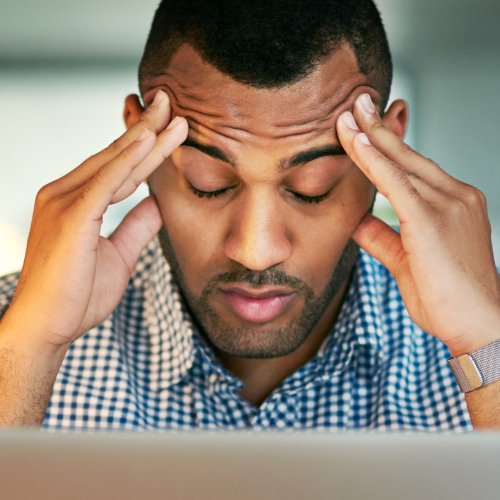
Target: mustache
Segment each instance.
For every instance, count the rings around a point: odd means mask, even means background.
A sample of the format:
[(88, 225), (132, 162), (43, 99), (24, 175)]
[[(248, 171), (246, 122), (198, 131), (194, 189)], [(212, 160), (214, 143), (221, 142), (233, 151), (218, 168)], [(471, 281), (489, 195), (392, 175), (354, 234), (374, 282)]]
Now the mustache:
[(260, 271), (256, 271), (246, 268), (242, 268), (217, 275), (210, 279), (206, 289), (212, 291), (220, 284), (233, 283), (244, 283), (255, 286), (264, 285), (287, 286), (298, 291), (310, 293), (311, 288), (301, 280), (295, 277), (289, 275), (283, 271), (275, 269), (268, 269)]

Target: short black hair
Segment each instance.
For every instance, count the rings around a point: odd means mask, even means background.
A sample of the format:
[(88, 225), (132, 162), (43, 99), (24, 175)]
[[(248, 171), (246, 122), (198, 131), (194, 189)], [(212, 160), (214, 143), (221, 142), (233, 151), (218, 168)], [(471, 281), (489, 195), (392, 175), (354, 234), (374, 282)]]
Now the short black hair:
[(205, 61), (240, 83), (259, 88), (278, 88), (295, 83), (312, 72), (317, 64), (343, 44), (348, 43), (355, 53), (360, 71), (368, 77), (370, 82), (382, 95), (382, 111), (388, 102), (392, 79), (392, 62), (387, 39), (380, 15), (373, 0), (162, 0), (155, 15), (139, 69), (140, 84), (165, 72), (173, 55), (184, 42), (190, 44)]

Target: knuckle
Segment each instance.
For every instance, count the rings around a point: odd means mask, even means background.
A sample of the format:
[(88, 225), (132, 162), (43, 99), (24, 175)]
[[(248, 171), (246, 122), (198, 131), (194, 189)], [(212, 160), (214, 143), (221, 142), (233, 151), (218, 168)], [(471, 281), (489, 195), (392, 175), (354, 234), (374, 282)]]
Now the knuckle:
[(93, 181), (100, 184), (101, 183), (105, 182), (107, 177), (108, 177), (109, 171), (109, 165), (105, 164), (95, 173), (93, 177)]
[(78, 196), (81, 201), (85, 201), (88, 197), (90, 194), (92, 190), (92, 187), (90, 186), (87, 186), (83, 187)]
[(136, 178), (134, 177), (136, 176), (131, 176), (128, 181), (127, 184), (130, 184), (130, 188), (131, 186), (134, 192), (141, 184), (141, 180)]
[(105, 150), (108, 154), (114, 155), (119, 154), (123, 148), (122, 143), (122, 138), (120, 137), (112, 142)]
[(455, 198), (448, 203), (448, 213), (454, 218), (462, 218), (469, 210), (469, 206), (467, 202), (463, 199), (459, 198)]
[(138, 189), (141, 185), (143, 181), (142, 180), (137, 178), (133, 178), (132, 180), (134, 187), (134, 191)]
[(123, 149), (120, 153), (116, 155), (111, 164), (106, 164), (98, 171), (102, 174), (100, 180), (102, 180), (110, 174), (112, 169), (111, 167), (114, 163), (114, 165), (120, 165), (122, 170), (131, 170), (136, 164), (135, 156), (135, 152), (131, 149)]
[(409, 191), (411, 197), (416, 198), (420, 198), (420, 194), (418, 190), (413, 186), (412, 185)]
[(400, 141), (397, 147), (397, 151), (398, 155), (405, 156), (414, 152), (414, 151), (409, 145), (402, 141)]
[(472, 209), (480, 209), (486, 207), (486, 198), (483, 192), (471, 185), (458, 181), (457, 182), (459, 183), (454, 185), (454, 190), (456, 198), (456, 202), (463, 205), (464, 209), (466, 206), (469, 210)]
[(480, 206), (485, 202), (485, 197), (483, 193), (479, 190), (471, 186), (469, 186), (465, 192), (464, 199), (467, 204), (473, 207)]
[(48, 184), (48, 185), (43, 186), (38, 192), (36, 196), (36, 202), (39, 204), (45, 204), (53, 198), (54, 194), (54, 188), (52, 184)]
[(394, 174), (396, 183), (407, 190), (412, 198), (420, 198), (420, 193), (417, 189), (411, 182), (409, 178), (408, 173), (398, 167)]
[(371, 131), (375, 133), (379, 131), (379, 130), (383, 130), (386, 128), (385, 127), (380, 119), (374, 117), (370, 122), (368, 125), (368, 126), (370, 130)]
[(397, 168), (394, 174), (396, 182), (401, 185), (403, 186), (407, 186), (409, 182), (409, 181), (408, 177), (404, 171), (399, 168)]

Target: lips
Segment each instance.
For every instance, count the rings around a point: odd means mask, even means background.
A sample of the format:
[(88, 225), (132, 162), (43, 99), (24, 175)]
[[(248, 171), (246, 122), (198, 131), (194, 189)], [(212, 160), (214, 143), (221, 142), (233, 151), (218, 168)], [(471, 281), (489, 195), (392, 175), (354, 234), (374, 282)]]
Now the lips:
[(239, 317), (247, 321), (255, 323), (265, 323), (273, 320), (282, 314), (295, 294), (269, 290), (264, 293), (258, 294), (253, 294), (244, 290), (232, 289), (222, 291), (231, 310)]

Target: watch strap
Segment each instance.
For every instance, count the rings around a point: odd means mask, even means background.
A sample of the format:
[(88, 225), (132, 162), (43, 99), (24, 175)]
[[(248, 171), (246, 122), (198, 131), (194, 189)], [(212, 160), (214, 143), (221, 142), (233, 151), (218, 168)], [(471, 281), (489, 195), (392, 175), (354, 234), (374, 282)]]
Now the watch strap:
[(484, 386), (496, 381), (500, 379), (500, 339), (483, 347), (462, 356), (455, 358), (449, 358), (448, 363), (456, 379), (461, 390), (466, 393)]

